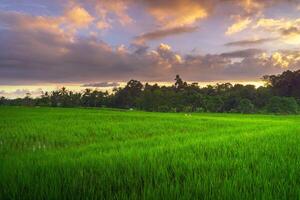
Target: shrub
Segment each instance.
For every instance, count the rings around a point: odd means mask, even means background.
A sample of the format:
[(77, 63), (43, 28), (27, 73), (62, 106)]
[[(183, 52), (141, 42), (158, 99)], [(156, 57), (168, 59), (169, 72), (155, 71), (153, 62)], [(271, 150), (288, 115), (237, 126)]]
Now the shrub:
[(164, 105), (160, 106), (158, 108), (159, 113), (160, 112), (169, 112), (170, 110), (170, 108), (168, 106)]
[(211, 97), (207, 97), (204, 101), (204, 104), (207, 112), (221, 112), (223, 107), (224, 102), (223, 102), (221, 98), (217, 96), (209, 96)]
[(286, 114), (296, 114), (298, 111), (298, 105), (296, 101), (293, 97), (280, 97), (276, 96), (271, 98), (266, 107), (267, 112), (273, 113)]
[(205, 111), (202, 107), (198, 107), (195, 109), (195, 112), (200, 113), (206, 112)]
[(242, 113), (253, 113), (255, 109), (254, 105), (252, 103), (249, 99), (243, 99), (239, 102), (239, 106), (237, 108), (237, 112)]
[(193, 110), (192, 106), (187, 106), (183, 107), (183, 112), (192, 112)]

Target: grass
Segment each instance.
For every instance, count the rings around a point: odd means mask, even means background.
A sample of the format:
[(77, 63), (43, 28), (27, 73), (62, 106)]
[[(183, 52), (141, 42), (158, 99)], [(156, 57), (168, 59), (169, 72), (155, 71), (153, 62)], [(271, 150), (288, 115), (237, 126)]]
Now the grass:
[(193, 114), (189, 116), (181, 114), (149, 113), (145, 112), (96, 109), (29, 108), (15, 107), (0, 107), (0, 199), (300, 199), (300, 116), (245, 115), (231, 114)]

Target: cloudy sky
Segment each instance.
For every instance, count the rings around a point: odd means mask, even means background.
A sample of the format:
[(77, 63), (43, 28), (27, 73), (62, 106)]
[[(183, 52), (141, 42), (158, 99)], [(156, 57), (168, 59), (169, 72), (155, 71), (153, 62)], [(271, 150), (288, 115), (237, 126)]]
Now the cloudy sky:
[(0, 0), (0, 95), (8, 95), (13, 91), (17, 94), (26, 92), (31, 88), (38, 92), (42, 89), (64, 85), (75, 87), (81, 86), (88, 87), (95, 86), (104, 88), (117, 86), (120, 82), (124, 82), (134, 78), (142, 81), (157, 82), (172, 82), (176, 74), (180, 74), (184, 80), (196, 82), (257, 82), (266, 74), (276, 74), (288, 69), (293, 70), (300, 69), (300, 0), (294, 0), (28, 0), (24, 1), (16, 0)]

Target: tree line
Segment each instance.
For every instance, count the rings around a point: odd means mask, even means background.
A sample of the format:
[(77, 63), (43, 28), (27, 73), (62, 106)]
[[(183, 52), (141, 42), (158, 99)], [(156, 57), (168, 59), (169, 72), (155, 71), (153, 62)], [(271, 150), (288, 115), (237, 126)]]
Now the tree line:
[(75, 107), (104, 107), (130, 109), (136, 109), (148, 111), (167, 112), (217, 112), (240, 113), (270, 113), (293, 114), (298, 113), (298, 108), (300, 104), (300, 70), (296, 71), (286, 71), (281, 74), (264, 76), (265, 85), (257, 88), (253, 85), (246, 85), (226, 83), (213, 85), (209, 85), (205, 87), (201, 87), (196, 83), (189, 84), (181, 79), (179, 75), (176, 76), (175, 83), (171, 86), (160, 86), (157, 84), (151, 85), (147, 83), (143, 85), (140, 81), (134, 80), (130, 80), (125, 87), (114, 88), (112, 93), (96, 90), (86, 89), (82, 92), (76, 92), (70, 91), (65, 88), (50, 92), (43, 93), (40, 97), (32, 98), (28, 94), (25, 98), (7, 99), (4, 97), (0, 97), (0, 105), (29, 106)]

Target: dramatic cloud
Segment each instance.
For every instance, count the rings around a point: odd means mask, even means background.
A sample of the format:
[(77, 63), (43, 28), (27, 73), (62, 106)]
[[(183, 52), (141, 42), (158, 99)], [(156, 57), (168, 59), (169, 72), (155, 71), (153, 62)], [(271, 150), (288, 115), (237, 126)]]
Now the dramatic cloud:
[[(135, 2), (140, 3), (145, 6), (151, 15), (155, 17), (158, 21), (162, 23), (168, 27), (175, 27), (185, 25), (189, 25), (194, 23), (199, 20), (203, 19), (214, 13), (216, 7), (221, 7), (230, 6), (232, 12), (236, 15), (253, 15), (266, 8), (280, 3), (297, 3), (297, 0), (237, 0), (178, 0), (174, 0), (171, 2), (167, 0), (142, 0), (140, 1), (126, 1), (129, 2)], [(239, 25), (236, 25), (233, 29), (237, 30), (238, 26), (240, 28), (250, 23), (250, 19), (246, 18), (246, 19), (239, 19)]]
[[(131, 24), (134, 20), (129, 16), (128, 12), (128, 8), (131, 4), (131, 2), (127, 0), (118, 0), (120, 1), (110, 0), (71, 0), (73, 4), (78, 5), (86, 5), (86, 7), (93, 8), (90, 10), (92, 10), (94, 14), (94, 18), (96, 25), (97, 28), (101, 30), (106, 29), (112, 28), (113, 25), (124, 26)], [(67, 0), (63, 0), (61, 1), (65, 1)]]
[(259, 20), (258, 20), (256, 25), (255, 28), (257, 29), (261, 29), (272, 34), (272, 33), (278, 35), (283, 42), (294, 44), (299, 44), (300, 42), (300, 18), (294, 19), (283, 19), (285, 18), (279, 19), (273, 19), (263, 18)]
[(10, 28), (14, 29), (18, 29), (24, 31), (31, 31), (35, 30), (38, 31), (42, 30), (58, 34), (62, 33), (69, 34), (73, 34), (77, 30), (81, 28), (85, 28), (91, 24), (94, 19), (84, 8), (76, 6), (77, 7), (72, 7), (60, 16), (35, 16), (19, 12), (10, 12), (0, 11), (0, 25)]
[(113, 1), (103, 0), (99, 1), (95, 0), (72, 0), (80, 4), (87, 4), (95, 8), (97, 15), (97, 26), (101, 29), (111, 28), (113, 22), (118, 22), (123, 26), (134, 22), (134, 20), (129, 13), (129, 7), (138, 6), (146, 11), (146, 13), (153, 17), (155, 20), (159, 29), (165, 29), (167, 30), (178, 27), (193, 25), (201, 20), (206, 19), (211, 15), (213, 15), (216, 9), (225, 7), (230, 8), (230, 12), (235, 16), (235, 23), (229, 27), (226, 32), (227, 35), (231, 35), (239, 32), (247, 28), (252, 21), (250, 17), (259, 13), (263, 10), (267, 8), (284, 2), (289, 4), (294, 3), (296, 4), (297, 0), (235, 0), (203, 0), (199, 1), (195, 0), (174, 0), (170, 2), (169, 0), (141, 0), (137, 1), (133, 0), (127, 0)]
[(32, 25), (39, 24), (40, 19), (17, 13), (5, 13), (0, 16), (2, 22), (8, 22), (10, 26), (5, 29), (1, 30), (0, 39), (1, 46), (0, 57), (0, 75), (1, 83), (3, 84), (17, 80), (20, 82), (58, 82), (81, 81), (92, 81), (102, 77), (105, 80), (112, 78), (122, 80), (130, 78), (129, 76), (140, 76), (148, 74), (156, 75), (155, 71), (159, 72), (163, 67), (158, 64), (163, 61), (163, 57), (170, 60), (174, 59), (167, 50), (158, 49), (161, 51), (155, 53), (149, 52), (140, 55), (127, 52), (124, 47), (115, 49), (106, 43), (95, 38), (73, 38), (73, 35), (66, 34), (56, 26), (50, 29), (40, 25), (31, 28)]
[(155, 19), (165, 27), (169, 28), (172, 27), (176, 27), (181, 26), (190, 25), (196, 22), (197, 20), (202, 19), (208, 16), (206, 5), (207, 4), (204, 0), (203, 2), (191, 0), (173, 0), (170, 4), (170, 1), (162, 0), (161, 1), (155, 0), (145, 0), (143, 2), (150, 14), (155, 17)]
[(180, 55), (173, 52), (170, 46), (162, 43), (162, 44), (159, 45), (156, 51), (152, 51), (152, 53), (158, 56), (160, 61), (160, 63), (169, 68), (171, 68), (173, 64), (178, 64), (182, 62), (182, 59)]
[[(42, 3), (54, 5), (45, 11), (35, 10), (31, 12), (21, 7), (16, 9), (15, 3), (9, 10), (0, 9), (0, 84), (67, 83), (97, 83), (93, 86), (106, 87), (113, 86), (117, 82), (127, 81), (132, 78), (147, 81), (171, 81), (176, 74), (182, 75), (186, 80), (201, 81), (234, 80), (258, 80), (262, 75), (277, 73), (287, 69), (300, 69), (300, 56), (294, 45), (300, 44), (300, 19), (291, 12), (288, 17), (283, 15), (284, 9), (292, 9), (297, 12), (291, 5), (297, 1), (271, 0), (178, 0), (171, 1), (163, 0), (122, 0), (118, 1), (102, 0), (67, 0), (51, 1), (46, 0)], [(270, 16), (273, 6), (278, 6), (275, 11), (282, 7), (283, 11)], [(253, 48), (250, 46), (268, 43), (263, 50)], [(236, 41), (225, 44), (229, 37)], [(174, 38), (167, 38), (166, 37), (180, 35), (180, 39)], [(262, 38), (252, 40), (244, 38)], [(277, 18), (271, 18), (276, 14)], [(191, 50), (197, 47), (197, 51)]]
[(300, 56), (300, 52), (296, 51), (283, 51), (281, 52), (274, 52), (272, 56), (268, 59), (271, 59), (272, 63), (277, 66), (279, 66), (282, 68), (294, 68), (294, 69), (299, 67)]

